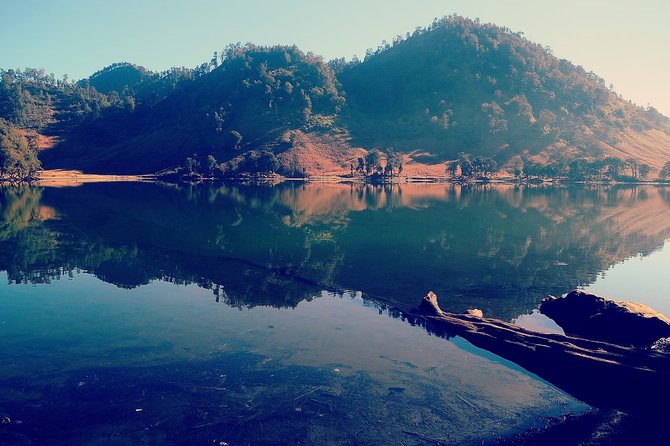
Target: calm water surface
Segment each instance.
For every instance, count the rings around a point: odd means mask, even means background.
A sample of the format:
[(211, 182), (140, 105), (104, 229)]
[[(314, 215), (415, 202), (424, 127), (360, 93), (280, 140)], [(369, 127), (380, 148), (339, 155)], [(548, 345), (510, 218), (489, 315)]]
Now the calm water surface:
[(441, 339), (401, 319), (397, 311), (414, 307), (427, 290), (434, 290), (447, 311), (481, 308), (486, 314), (542, 330), (558, 330), (551, 322), (536, 313), (540, 301), (546, 294), (561, 294), (580, 286), (618, 298), (638, 300), (670, 315), (670, 300), (663, 285), (670, 257), (670, 190), (652, 187), (613, 188), (524, 188), (505, 186), (408, 185), (390, 188), (323, 184), (264, 186), (173, 186), (115, 183), (66, 188), (0, 188), (0, 418), (0, 444), (425, 444), (427, 438), (450, 444), (493, 444), (497, 439), (545, 425), (550, 417), (582, 413), (590, 408), (522, 369), (458, 339)]

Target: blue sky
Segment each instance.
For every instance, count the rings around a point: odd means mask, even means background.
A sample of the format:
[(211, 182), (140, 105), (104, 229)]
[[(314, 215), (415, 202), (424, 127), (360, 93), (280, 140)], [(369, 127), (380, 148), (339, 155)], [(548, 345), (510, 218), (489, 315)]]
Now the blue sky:
[(210, 59), (213, 52), (233, 42), (252, 42), (260, 44), (295, 44), (305, 51), (311, 51), (327, 58), (363, 56), (367, 48), (376, 47), (384, 40), (428, 24), (435, 18), (454, 13), (522, 31), (532, 40), (551, 47), (556, 55), (596, 72), (625, 97), (641, 105), (650, 104), (670, 116), (670, 53), (670, 2), (659, 0), (624, 1), (620, 0), (417, 0), (410, 1), (380, 0), (235, 0), (58, 0), (0, 0), (0, 68), (32, 67), (44, 68), (60, 77), (66, 72), (73, 79), (83, 78), (111, 63), (125, 61), (139, 64), (155, 71), (175, 66), (192, 67)]

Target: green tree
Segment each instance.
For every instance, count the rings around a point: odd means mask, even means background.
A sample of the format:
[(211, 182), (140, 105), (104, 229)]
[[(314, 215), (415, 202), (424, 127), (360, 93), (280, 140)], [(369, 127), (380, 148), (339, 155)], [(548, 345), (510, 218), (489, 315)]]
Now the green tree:
[(560, 171), (557, 165), (553, 164), (548, 164), (541, 167), (540, 171), (540, 175), (544, 178), (556, 178), (558, 175)]
[(659, 173), (659, 178), (664, 179), (670, 178), (670, 161), (668, 162), (666, 162), (662, 168)]
[(463, 152), (458, 153), (458, 160), (459, 166), (461, 173), (461, 178), (470, 179), (474, 174), (474, 170), (471, 159), (470, 155)]
[(510, 174), (514, 176), (514, 178), (520, 178), (524, 170), (524, 163), (519, 155), (516, 155), (511, 158), (505, 163), (502, 168), (503, 169)]
[(21, 180), (29, 180), (33, 178), (41, 166), (37, 156), (36, 150), (21, 133), (3, 120), (0, 118), (0, 179), (7, 179), (16, 181)]
[(251, 167), (254, 172), (261, 173), (272, 173), (277, 171), (280, 165), (280, 164), (274, 153), (268, 150), (263, 150), (256, 153), (253, 159), (252, 165)]
[(490, 178), (495, 173), (497, 169), (497, 165), (496, 161), (488, 157), (480, 156), (472, 160), (472, 170), (474, 176), (479, 177), (486, 179)]
[(569, 163), (568, 168), (568, 177), (573, 180), (591, 180), (598, 177), (600, 173), (600, 162), (591, 162), (586, 159), (575, 159)]
[(377, 171), (381, 171), (382, 167), (381, 166), (381, 154), (378, 149), (374, 149), (370, 151), (365, 155), (365, 170), (367, 175), (369, 175), (373, 172)]
[(639, 176), (642, 179), (646, 179), (651, 171), (651, 167), (647, 164), (643, 163), (641, 164), (640, 164), (638, 168)]
[(527, 179), (533, 178), (533, 177), (537, 178), (542, 176), (543, 170), (543, 166), (537, 163), (530, 161), (525, 161), (523, 168), (523, 176)]
[(459, 152), (457, 160), (448, 163), (447, 168), (447, 173), (452, 177), (456, 177), (457, 172), (460, 170), (460, 179), (468, 179), (472, 178), (475, 173), (470, 155), (464, 152)]
[(452, 178), (455, 178), (458, 170), (459, 165), (457, 160), (453, 160), (455, 161), (448, 162), (445, 170), (448, 175)]
[(386, 148), (386, 158), (387, 158), (385, 170), (385, 175), (389, 174), (392, 178), (396, 171), (399, 175), (402, 171), (403, 167), (403, 159), (402, 154), (397, 152), (392, 148)]
[(626, 165), (629, 170), (630, 170), (631, 176), (633, 179), (637, 179), (639, 175), (639, 164), (638, 162), (635, 158), (631, 157), (626, 159)]
[(357, 165), (355, 169), (357, 172), (364, 173), (365, 171), (365, 161), (363, 157), (358, 157), (357, 160)]
[(615, 179), (619, 178), (626, 168), (626, 163), (622, 160), (618, 158), (612, 157), (606, 157), (602, 162), (602, 170), (603, 176), (607, 177), (611, 179)]
[(488, 120), (489, 130), (491, 134), (495, 134), (502, 131), (506, 131), (508, 128), (508, 121), (503, 118), (504, 114), (504, 110), (495, 102), (490, 102), (481, 104), (481, 111), (487, 114)]

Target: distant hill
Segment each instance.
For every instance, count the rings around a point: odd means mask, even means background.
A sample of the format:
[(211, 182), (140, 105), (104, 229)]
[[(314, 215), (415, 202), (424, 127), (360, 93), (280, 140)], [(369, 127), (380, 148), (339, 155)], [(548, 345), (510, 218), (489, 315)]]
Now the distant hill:
[(77, 84), (58, 81), (32, 69), (24, 72), (3, 71), (3, 84), (0, 88), (0, 116), (15, 126), (61, 137), (55, 148), (40, 153), (45, 167), (76, 168), (91, 172), (145, 173), (169, 169), (243, 171), (272, 170), (287, 174), (348, 173), (366, 149), (392, 149), (404, 153), (408, 166), (431, 165), (414, 171), (444, 172), (444, 161), (456, 159), (459, 153), (491, 157), (501, 166), (520, 159), (528, 165), (552, 165), (557, 172), (576, 160), (593, 163), (606, 159), (628, 160), (630, 166), (646, 164), (656, 172), (670, 159), (670, 120), (652, 108), (641, 108), (620, 97), (598, 76), (553, 55), (549, 49), (505, 28), (451, 15), (369, 52), (364, 61), (324, 60), (293, 46), (232, 45), (195, 69), (177, 68), (157, 74), (130, 63), (113, 64)]

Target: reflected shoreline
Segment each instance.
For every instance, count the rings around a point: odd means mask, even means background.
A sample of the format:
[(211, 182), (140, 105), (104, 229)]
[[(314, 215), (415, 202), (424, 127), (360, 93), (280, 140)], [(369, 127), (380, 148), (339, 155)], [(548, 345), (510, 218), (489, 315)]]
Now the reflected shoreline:
[(416, 298), (431, 288), (444, 297), (446, 310), (458, 312), (476, 306), (487, 314), (507, 321), (532, 312), (546, 294), (559, 295), (577, 287), (592, 284), (601, 272), (630, 257), (652, 253), (670, 237), (670, 189), (632, 186), (596, 187), (422, 184), (384, 185), (355, 185), (320, 183), (293, 183), (276, 186), (204, 185), (189, 186), (136, 183), (96, 183), (74, 188), (0, 187), (0, 269), (8, 270), (9, 281), (42, 283), (78, 270), (89, 271), (101, 279), (124, 288), (138, 287), (155, 279), (176, 283), (196, 283), (235, 306), (292, 306), (323, 290), (361, 290), (367, 298), (406, 310), (415, 304)]

